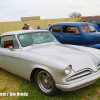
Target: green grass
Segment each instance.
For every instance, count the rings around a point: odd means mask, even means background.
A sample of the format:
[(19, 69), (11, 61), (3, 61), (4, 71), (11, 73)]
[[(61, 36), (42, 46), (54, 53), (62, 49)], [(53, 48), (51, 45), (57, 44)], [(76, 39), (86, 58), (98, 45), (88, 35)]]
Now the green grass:
[(0, 93), (6, 93), (10, 92), (17, 93), (17, 92), (24, 93), (24, 92), (28, 93), (28, 96), (26, 97), (24, 96), (20, 97), (22, 96), (17, 97), (19, 96), (12, 96), (14, 97), (10, 96), (6, 97), (4, 96), (0, 96), (0, 99), (3, 100), (100, 100), (100, 79), (98, 80), (93, 84), (86, 87), (82, 88), (81, 89), (70, 92), (64, 92), (60, 91), (59, 95), (58, 95), (54, 97), (49, 97), (44, 95), (39, 92), (35, 84), (35, 82), (33, 82), (33, 83), (26, 80), (20, 77), (6, 71), (2, 69), (0, 69)]

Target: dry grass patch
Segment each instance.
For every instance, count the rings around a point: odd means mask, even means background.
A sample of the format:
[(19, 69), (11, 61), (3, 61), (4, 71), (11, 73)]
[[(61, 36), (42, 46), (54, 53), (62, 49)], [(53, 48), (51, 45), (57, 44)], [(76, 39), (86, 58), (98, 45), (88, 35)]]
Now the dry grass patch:
[(100, 100), (99, 95), (100, 97), (100, 79), (98, 80), (94, 83), (91, 85), (84, 88), (83, 87), (84, 90), (83, 99), (80, 100)]
[[(13, 100), (11, 99), (15, 100), (19, 97), (15, 96), (15, 97), (10, 96), (10, 92), (11, 92), (15, 93), (20, 92), (19, 88), (22, 81), (21, 82), (21, 78), (15, 75), (4, 70), (0, 68), (0, 93), (6, 93), (6, 96), (0, 96), (0, 99), (3, 100)], [(7, 95), (8, 93), (8, 97)], [(19, 82), (20, 82), (20, 83), (19, 84)]]

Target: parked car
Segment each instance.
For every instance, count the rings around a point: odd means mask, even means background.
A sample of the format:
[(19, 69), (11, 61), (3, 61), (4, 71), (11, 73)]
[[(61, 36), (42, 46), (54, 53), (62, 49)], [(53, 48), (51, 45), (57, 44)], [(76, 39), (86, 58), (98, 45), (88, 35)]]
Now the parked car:
[(100, 76), (100, 51), (97, 49), (79, 46), (72, 45), (62, 44), (56, 40), (56, 39), (49, 31), (43, 30), (23, 30), (19, 31), (14, 31), (5, 33), (0, 36), (0, 67), (8, 71), (24, 78), (30, 81), (33, 81), (35, 77), (35, 79), (36, 85), (40, 92), (48, 96), (53, 96), (57, 94), (59, 89), (60, 90), (68, 92), (66, 91), (72, 91), (94, 83)]
[(56, 23), (51, 25), (49, 29), (50, 33), (51, 31), (52, 33), (57, 39), (60, 43), (67, 44), (79, 45), (83, 46), (92, 47), (100, 49), (100, 32), (96, 32), (96, 30), (93, 25), (93, 24), (86, 22), (59, 22), (61, 23)]

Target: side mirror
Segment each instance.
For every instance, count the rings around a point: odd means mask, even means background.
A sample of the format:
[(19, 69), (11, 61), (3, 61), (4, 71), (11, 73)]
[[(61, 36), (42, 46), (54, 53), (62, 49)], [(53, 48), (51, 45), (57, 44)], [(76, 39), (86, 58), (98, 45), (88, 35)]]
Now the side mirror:
[(9, 46), (9, 50), (14, 51), (13, 47), (11, 46)]

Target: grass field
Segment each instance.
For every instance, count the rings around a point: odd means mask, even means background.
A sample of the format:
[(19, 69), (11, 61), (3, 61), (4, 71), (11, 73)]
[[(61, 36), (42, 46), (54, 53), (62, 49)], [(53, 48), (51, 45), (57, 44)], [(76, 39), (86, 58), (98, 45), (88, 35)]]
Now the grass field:
[(20, 77), (6, 71), (0, 68), (0, 93), (7, 93), (9, 94), (10, 92), (17, 93), (17, 92), (24, 93), (24, 92), (28, 93), (28, 94), (27, 98), (26, 96), (9, 96), (11, 95), (5, 96), (0, 96), (0, 100), (100, 100), (100, 79), (98, 80), (93, 84), (88, 86), (81, 89), (70, 92), (60, 92), (58, 96), (53, 97), (49, 97), (44, 95), (40, 93), (36, 87), (35, 82), (32, 83)]

